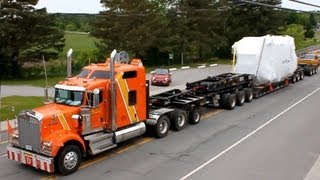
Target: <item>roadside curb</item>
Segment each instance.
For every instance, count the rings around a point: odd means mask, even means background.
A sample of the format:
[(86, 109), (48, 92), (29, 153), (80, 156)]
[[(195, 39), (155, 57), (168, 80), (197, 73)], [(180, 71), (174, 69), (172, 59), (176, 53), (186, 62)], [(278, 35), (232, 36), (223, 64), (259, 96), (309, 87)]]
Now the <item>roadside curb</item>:
[[(196, 67), (194, 68), (198, 68), (213, 67), (218, 66), (218, 64), (211, 64), (209, 65), (205, 64), (201, 64), (203, 65), (199, 65)], [(189, 66), (184, 66), (180, 67), (181, 70), (188, 69), (193, 69)], [(172, 71), (176, 71), (180, 69), (178, 68), (171, 68), (168, 70)], [(154, 71), (150, 71), (151, 74), (155, 72)]]

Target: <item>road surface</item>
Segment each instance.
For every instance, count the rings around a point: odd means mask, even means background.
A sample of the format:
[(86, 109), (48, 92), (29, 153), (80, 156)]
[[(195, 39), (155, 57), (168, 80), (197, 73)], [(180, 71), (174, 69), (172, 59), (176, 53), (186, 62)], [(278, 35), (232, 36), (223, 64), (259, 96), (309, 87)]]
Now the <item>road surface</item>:
[(21, 179), (27, 177), (31, 179), (89, 179), (102, 180), (106, 179), (115, 180), (128, 179), (132, 180), (149, 179), (155, 180), (172, 179), (216, 179), (227, 180), (231, 179), (244, 180), (271, 180), (281, 180), (285, 179), (296, 180), (313, 180), (318, 177), (320, 146), (319, 140), (320, 134), (319, 108), (320, 92), (320, 75), (318, 74), (285, 88), (262, 97), (235, 109), (231, 111), (225, 110), (217, 110), (204, 115), (202, 121), (196, 125), (189, 125), (182, 131), (177, 132), (171, 131), (167, 137), (162, 139), (156, 139), (146, 136), (140, 137), (119, 145), (119, 147), (95, 157), (86, 158), (76, 173), (65, 177), (57, 174), (51, 175), (9, 160), (4, 157), (0, 159), (0, 179)]

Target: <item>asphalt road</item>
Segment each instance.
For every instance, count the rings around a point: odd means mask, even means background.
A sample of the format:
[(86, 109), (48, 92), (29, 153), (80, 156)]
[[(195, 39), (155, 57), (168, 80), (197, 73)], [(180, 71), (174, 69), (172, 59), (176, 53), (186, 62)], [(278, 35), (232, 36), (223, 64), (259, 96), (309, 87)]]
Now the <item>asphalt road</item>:
[[(190, 125), (180, 132), (171, 131), (167, 138), (157, 139), (149, 137), (140, 137), (121, 144), (118, 148), (95, 157), (86, 159), (77, 172), (69, 176), (51, 175), (8, 160), (4, 157), (0, 158), (0, 179), (48, 179), (52, 178), (61, 179), (93, 179), (97, 180), (110, 179), (129, 179), (133, 180), (148, 179), (156, 180), (171, 179), (221, 179), (254, 180), (259, 179), (285, 180), (301, 180), (313, 173), (314, 165), (320, 154), (319, 132), (320, 123), (319, 119), (320, 81), (320, 75), (315, 75), (290, 86), (262, 97), (235, 109), (231, 111), (223, 110), (217, 110), (203, 116), (203, 120), (197, 125)], [(187, 77), (197, 76), (188, 72)]]

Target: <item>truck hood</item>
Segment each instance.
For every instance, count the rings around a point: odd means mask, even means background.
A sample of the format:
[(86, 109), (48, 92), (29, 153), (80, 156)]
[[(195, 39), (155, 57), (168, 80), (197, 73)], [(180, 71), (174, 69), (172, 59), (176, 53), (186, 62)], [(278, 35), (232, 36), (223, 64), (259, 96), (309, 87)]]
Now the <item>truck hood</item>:
[(65, 116), (70, 116), (70, 117), (74, 114), (79, 114), (80, 107), (70, 106), (63, 105), (59, 104), (51, 103), (53, 104), (50, 104), (33, 109), (38, 115), (44, 117), (41, 119), (45, 119), (52, 118), (55, 114), (55, 116), (59, 114), (63, 114)]

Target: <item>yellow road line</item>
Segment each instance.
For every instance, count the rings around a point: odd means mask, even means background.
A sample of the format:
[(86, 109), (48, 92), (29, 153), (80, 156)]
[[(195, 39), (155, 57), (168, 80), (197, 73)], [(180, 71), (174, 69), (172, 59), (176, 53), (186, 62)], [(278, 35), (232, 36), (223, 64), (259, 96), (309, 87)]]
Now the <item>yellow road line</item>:
[[(131, 149), (144, 144), (151, 141), (155, 139), (156, 138), (150, 137), (146, 137), (144, 138), (143, 138), (134, 144), (127, 146), (121, 147), (115, 150), (115, 152), (111, 152), (107, 155), (96, 158), (93, 160), (88, 161), (81, 164), (79, 168), (80, 169), (81, 169), (85, 168), (94, 164), (102, 161), (112, 157), (118, 154), (124, 153), (125, 152)], [(208, 120), (208, 118), (219, 113), (223, 111), (224, 110), (220, 109), (212, 112), (207, 113), (202, 116), (203, 120)], [(46, 177), (41, 178), (41, 180), (51, 179), (55, 179), (56, 176), (55, 175), (51, 175)], [(170, 131), (169, 132), (170, 134)]]
[(205, 114), (202, 116), (203, 120), (208, 120), (208, 118), (219, 113), (225, 111), (223, 109), (219, 109), (212, 112), (209, 112)]
[(78, 168), (81, 169), (87, 167), (98, 162), (100, 162), (108, 158), (112, 157), (117, 154), (120, 154), (129, 150), (133, 148), (146, 143), (154, 139), (155, 138), (147, 137), (142, 139), (137, 143), (129, 146), (128, 146), (118, 149), (113, 153), (109, 154), (106, 156), (100, 157), (96, 159), (86, 163), (84, 163)]

